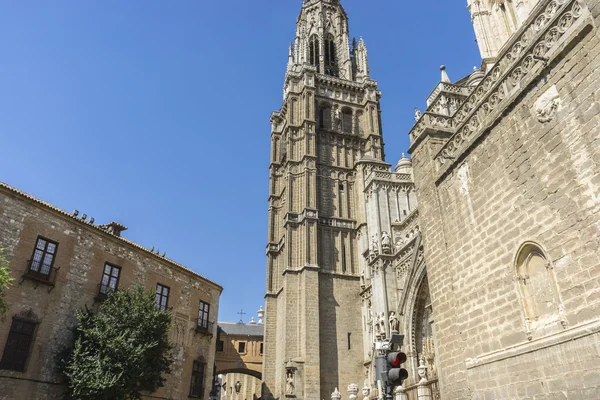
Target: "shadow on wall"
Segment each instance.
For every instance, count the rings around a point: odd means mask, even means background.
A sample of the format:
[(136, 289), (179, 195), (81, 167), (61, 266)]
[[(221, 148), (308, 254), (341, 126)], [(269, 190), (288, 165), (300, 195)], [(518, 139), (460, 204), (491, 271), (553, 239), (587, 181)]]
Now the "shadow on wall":
[(320, 275), (319, 280), (319, 290), (320, 308), (319, 312), (320, 334), (320, 366), (321, 372), (320, 380), (321, 398), (327, 398), (339, 385), (338, 357), (337, 324), (336, 308), (340, 306), (335, 299), (334, 292), (333, 276), (325, 275)]

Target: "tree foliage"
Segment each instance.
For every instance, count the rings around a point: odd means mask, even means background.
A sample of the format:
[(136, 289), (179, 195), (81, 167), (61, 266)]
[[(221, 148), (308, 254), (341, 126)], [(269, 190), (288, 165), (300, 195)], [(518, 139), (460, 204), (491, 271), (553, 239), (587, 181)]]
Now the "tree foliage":
[(3, 249), (0, 249), (0, 319), (4, 319), (8, 306), (5, 296), (7, 291), (14, 279), (11, 275), (11, 271), (9, 267), (9, 261), (5, 258)]
[(74, 344), (62, 361), (62, 369), (68, 380), (68, 398), (82, 400), (112, 399), (116, 400), (133, 399), (140, 399), (142, 392), (154, 392), (165, 384), (164, 374), (170, 372), (171, 356), (170, 351), (172, 347), (167, 339), (171, 324), (171, 314), (167, 311), (159, 311), (156, 306), (154, 293), (146, 292), (140, 287), (110, 293), (97, 311), (85, 310), (78, 312), (78, 325), (75, 331)]

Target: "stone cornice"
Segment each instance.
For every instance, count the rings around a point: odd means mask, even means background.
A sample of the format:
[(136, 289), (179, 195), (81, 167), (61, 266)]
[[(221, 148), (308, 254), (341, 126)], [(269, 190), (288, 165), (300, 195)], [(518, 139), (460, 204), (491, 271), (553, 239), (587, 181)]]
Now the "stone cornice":
[(581, 6), (578, 0), (544, 0), (539, 3), (536, 9), (520, 30), (505, 47), (496, 64), (458, 110), (451, 123), (456, 126), (456, 131), (434, 158), (438, 173), (436, 179), (437, 184), (441, 181), (449, 170), (453, 168), (481, 135), (501, 116), (504, 111), (546, 67), (549, 62), (558, 55), (564, 44), (589, 22), (587, 18), (589, 11)]
[(443, 133), (447, 135), (451, 135), (455, 133), (455, 122), (453, 117), (436, 114), (426, 111), (419, 120), (413, 127), (409, 133), (411, 143), (408, 152), (412, 154), (416, 148), (426, 136), (426, 133)]
[(391, 172), (372, 170), (365, 180), (365, 191), (368, 190), (372, 183), (377, 182), (384, 182), (388, 184), (396, 185), (407, 184), (414, 185), (414, 183), (411, 174), (403, 174)]

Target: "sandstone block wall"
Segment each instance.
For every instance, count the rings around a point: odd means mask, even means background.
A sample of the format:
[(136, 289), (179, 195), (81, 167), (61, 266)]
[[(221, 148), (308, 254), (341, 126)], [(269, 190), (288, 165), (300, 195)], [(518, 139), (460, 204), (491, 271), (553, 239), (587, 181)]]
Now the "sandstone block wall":
[[(600, 328), (600, 125), (600, 47), (596, 28), (588, 23), (561, 51), (481, 138), (440, 181), (436, 182), (437, 170), (432, 161), (444, 140), (428, 137), (413, 153), (413, 158), (428, 274), (435, 317), (442, 399), (600, 399), (600, 350), (598, 343)], [(520, 247), (527, 242), (535, 242), (546, 253), (556, 284), (558, 310), (554, 324), (531, 330), (535, 323), (527, 320), (531, 299), (523, 298), (516, 258)], [(560, 99), (560, 107), (550, 121), (541, 121), (535, 107), (544, 95), (555, 88)]]
[[(120, 289), (139, 284), (150, 290), (155, 290), (158, 282), (171, 288), (168, 305), (172, 307), (173, 319), (172, 341), (174, 345), (175, 362), (164, 388), (154, 394), (155, 398), (176, 399), (186, 397), (189, 393), (193, 360), (205, 361), (205, 399), (211, 391), (216, 341), (216, 322), (211, 336), (194, 332), (200, 300), (211, 304), (209, 321), (216, 321), (221, 287), (176, 264), (70, 216), (1, 184), (0, 189), (0, 244), (9, 260), (12, 273), (16, 280), (14, 286), (7, 293), (9, 308), (6, 319), (0, 322), (0, 352), (4, 349), (13, 316), (23, 312), (32, 312), (38, 323), (25, 373), (0, 370), (0, 400), (29, 399), (59, 399), (64, 387), (62, 378), (56, 370), (55, 358), (72, 340), (71, 329), (76, 325), (76, 311), (85, 307), (94, 308), (99, 304), (95, 301), (105, 262), (121, 266)], [(54, 266), (59, 268), (54, 288), (21, 278), (31, 258), (38, 234), (59, 243)]]

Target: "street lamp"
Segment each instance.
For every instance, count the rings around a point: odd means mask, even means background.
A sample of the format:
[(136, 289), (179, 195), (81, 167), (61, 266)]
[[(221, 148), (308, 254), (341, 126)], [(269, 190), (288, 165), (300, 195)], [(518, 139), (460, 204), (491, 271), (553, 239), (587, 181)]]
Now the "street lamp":
[(235, 383), (235, 390), (237, 394), (239, 394), (241, 389), (242, 385), (239, 380)]

